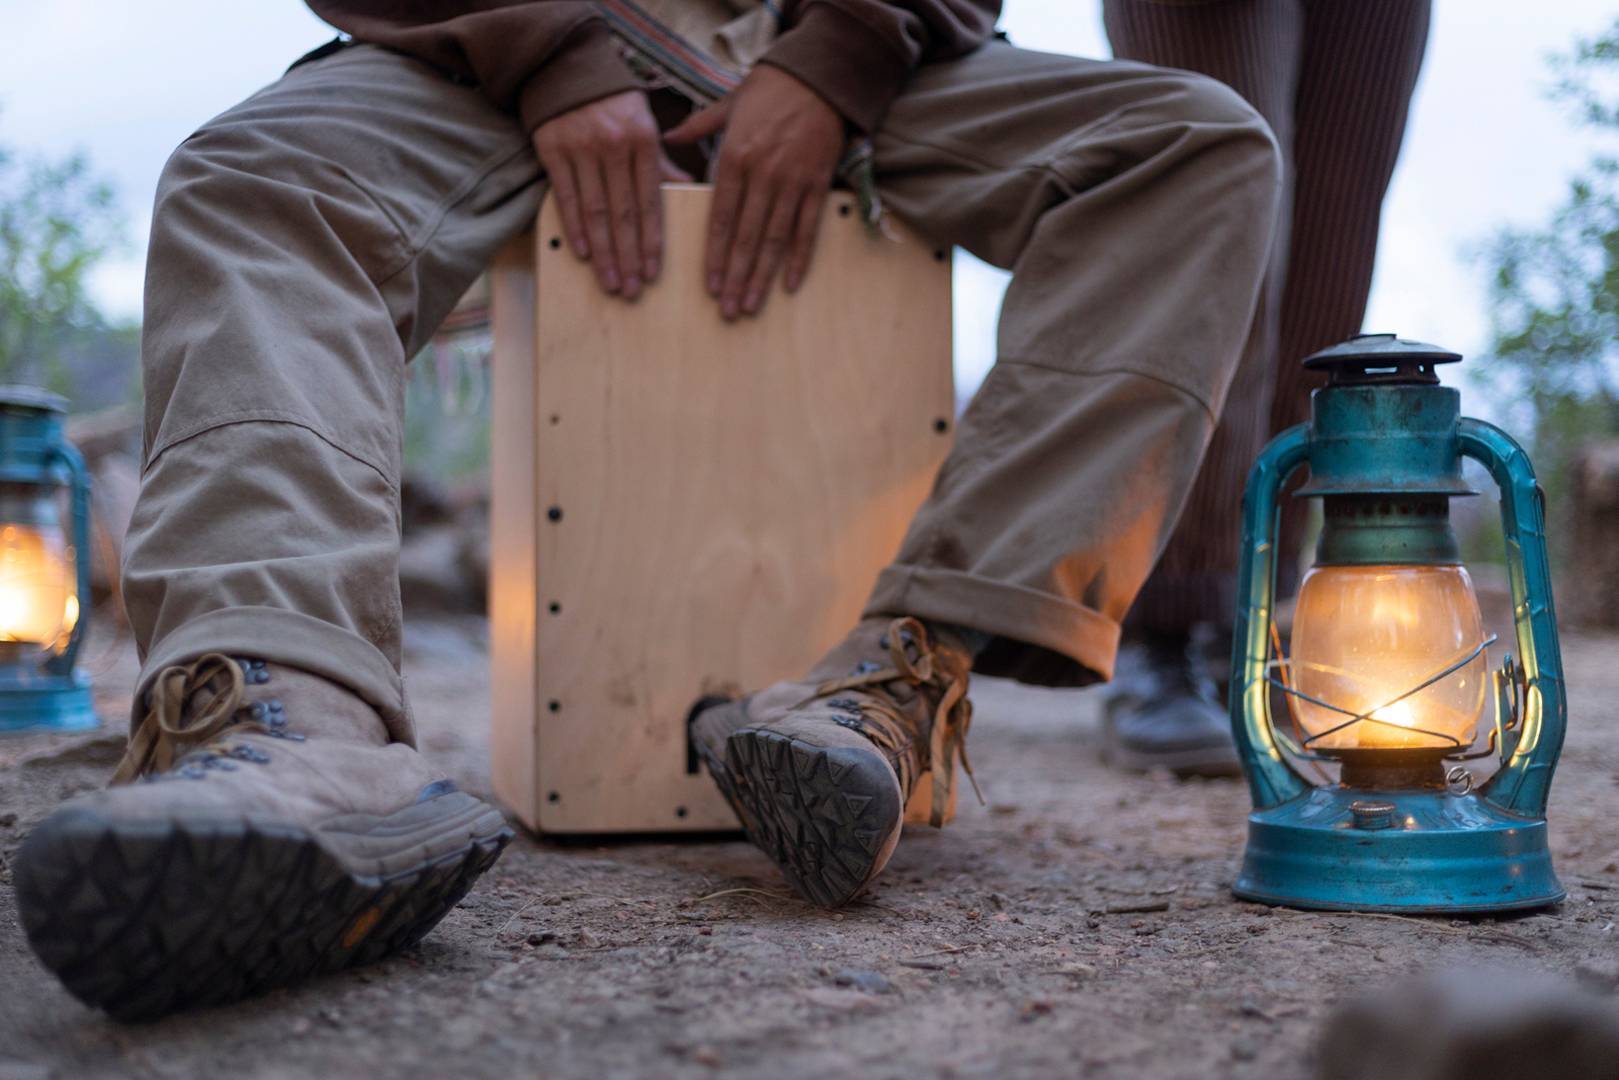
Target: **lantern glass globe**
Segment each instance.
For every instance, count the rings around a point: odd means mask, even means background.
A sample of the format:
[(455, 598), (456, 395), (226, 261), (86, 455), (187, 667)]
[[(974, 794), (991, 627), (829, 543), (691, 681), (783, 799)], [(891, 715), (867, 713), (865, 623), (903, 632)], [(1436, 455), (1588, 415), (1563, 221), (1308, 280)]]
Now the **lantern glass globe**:
[[(1294, 687), (1317, 702), (1288, 695), (1293, 714), (1313, 750), (1417, 749), (1465, 749), (1473, 744), (1485, 700), (1488, 667), (1484, 651), (1430, 686), (1406, 697), (1402, 695), (1467, 657), (1483, 640), (1483, 622), (1470, 576), (1460, 565), (1386, 565), (1382, 566), (1317, 566), (1309, 571), (1301, 584), (1291, 634), (1289, 675)], [(1366, 719), (1345, 725), (1357, 714), (1370, 714)]]
[(0, 642), (26, 643), (49, 649), (62, 648), (78, 617), (79, 603), (75, 591), (72, 561), (60, 529), (52, 524), (32, 525), (0, 523)]

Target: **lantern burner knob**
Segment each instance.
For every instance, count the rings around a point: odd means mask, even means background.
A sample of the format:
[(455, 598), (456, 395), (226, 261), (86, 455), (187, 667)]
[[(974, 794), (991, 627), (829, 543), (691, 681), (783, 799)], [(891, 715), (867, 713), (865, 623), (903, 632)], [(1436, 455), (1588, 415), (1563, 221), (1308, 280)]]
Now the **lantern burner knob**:
[(1354, 828), (1364, 830), (1378, 830), (1390, 828), (1394, 825), (1395, 806), (1391, 802), (1376, 800), (1354, 800), (1349, 807)]
[(1434, 345), (1400, 338), (1393, 334), (1363, 334), (1313, 354), (1302, 361), (1307, 369), (1328, 372), (1330, 386), (1387, 385), (1437, 385), (1440, 379), (1434, 369), (1437, 364), (1459, 362), (1461, 355)]

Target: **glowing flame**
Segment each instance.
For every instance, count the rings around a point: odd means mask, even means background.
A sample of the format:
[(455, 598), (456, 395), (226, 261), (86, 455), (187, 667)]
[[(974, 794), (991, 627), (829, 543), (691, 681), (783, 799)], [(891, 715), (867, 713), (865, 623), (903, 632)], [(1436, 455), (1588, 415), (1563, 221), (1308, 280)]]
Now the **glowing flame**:
[(1404, 728), (1413, 728), (1417, 726), (1416, 719), (1409, 704), (1405, 699), (1377, 709), (1371, 714), (1371, 718), (1385, 723), (1397, 725)]

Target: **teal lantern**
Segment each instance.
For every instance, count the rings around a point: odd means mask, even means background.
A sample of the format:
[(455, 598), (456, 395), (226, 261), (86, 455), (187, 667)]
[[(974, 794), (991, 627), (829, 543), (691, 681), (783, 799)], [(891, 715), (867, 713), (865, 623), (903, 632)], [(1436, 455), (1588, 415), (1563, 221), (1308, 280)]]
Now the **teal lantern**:
[[(1244, 899), (1311, 909), (1464, 913), (1533, 908), (1563, 898), (1547, 846), (1546, 800), (1565, 731), (1566, 705), (1545, 538), (1543, 497), (1526, 454), (1504, 431), (1460, 414), (1458, 391), (1439, 385), (1435, 365), (1461, 360), (1457, 353), (1387, 335), (1365, 335), (1315, 354), (1304, 364), (1329, 376), (1313, 395), (1311, 421), (1282, 433), (1265, 448), (1251, 473), (1244, 502), (1244, 538), (1233, 653), (1231, 717), (1253, 801), (1243, 866), (1233, 890)], [(1499, 488), (1517, 648), (1490, 667), (1497, 643), (1487, 634), (1449, 519), (1450, 499), (1474, 494), (1462, 480), (1462, 458), (1481, 462)], [(1323, 500), (1323, 524), (1314, 565), (1300, 585), (1286, 657), (1273, 619), (1279, 498), (1288, 478), (1307, 465), (1310, 477), (1297, 496)], [(1464, 761), (1490, 756), (1500, 759), (1493, 777), (1476, 789)], [(1272, 716), (1272, 701), (1286, 702), (1285, 717)]]
[[(81, 457), (62, 433), (66, 402), (58, 396), (27, 387), (0, 387), (0, 733), (34, 730), (78, 730), (97, 726), (87, 677), (75, 665), (85, 630), (89, 593), (89, 478)], [(60, 510), (64, 491), (69, 492), (70, 534), (64, 531)]]

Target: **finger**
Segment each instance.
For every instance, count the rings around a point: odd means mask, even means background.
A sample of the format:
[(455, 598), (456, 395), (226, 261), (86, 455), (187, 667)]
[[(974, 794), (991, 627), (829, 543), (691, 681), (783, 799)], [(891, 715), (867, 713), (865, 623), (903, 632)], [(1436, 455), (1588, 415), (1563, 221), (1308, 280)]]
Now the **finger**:
[(757, 258), (776, 193), (754, 174), (748, 180), (743, 204), (737, 219), (726, 262), (720, 298), (721, 315), (728, 320), (736, 318), (741, 311), (744, 288)]
[(705, 257), (705, 281), (708, 292), (716, 299), (720, 296), (734, 228), (743, 193), (743, 173), (734, 159), (722, 153), (718, 162), (710, 212)]
[(634, 169), (634, 155), (627, 147), (604, 160), (604, 167), (610, 212), (609, 226), (622, 282), (622, 295), (627, 299), (635, 299), (640, 293), (643, 273), (640, 246), (639, 206)]
[(797, 226), (786, 268), (784, 286), (788, 293), (796, 292), (802, 284), (810, 264), (821, 218), (826, 202), (826, 188), (816, 186), (806, 193), (801, 200), (797, 217)]
[(743, 294), (742, 308), (749, 315), (757, 314), (763, 304), (772, 283), (794, 238), (794, 226), (801, 202), (801, 197), (786, 191), (778, 191), (769, 215), (759, 247), (758, 254)]
[(606, 292), (617, 293), (622, 285), (610, 231), (611, 213), (599, 158), (587, 157), (578, 162), (575, 173), (579, 189), (581, 212), (591, 251), (591, 260), (601, 286)]
[(550, 183), (552, 196), (556, 199), (564, 233), (573, 251), (579, 258), (590, 258), (590, 249), (581, 215), (579, 194), (572, 161), (562, 157), (554, 163), (544, 162)]
[(731, 98), (727, 97), (694, 113), (663, 135), (664, 140), (676, 144), (690, 143), (715, 134), (724, 128), (731, 108)]
[(638, 207), (640, 264), (643, 281), (650, 282), (658, 276), (661, 267), (663, 232), (659, 183), (659, 161), (663, 155), (655, 139), (651, 139), (637, 149), (634, 164), (635, 197)]

